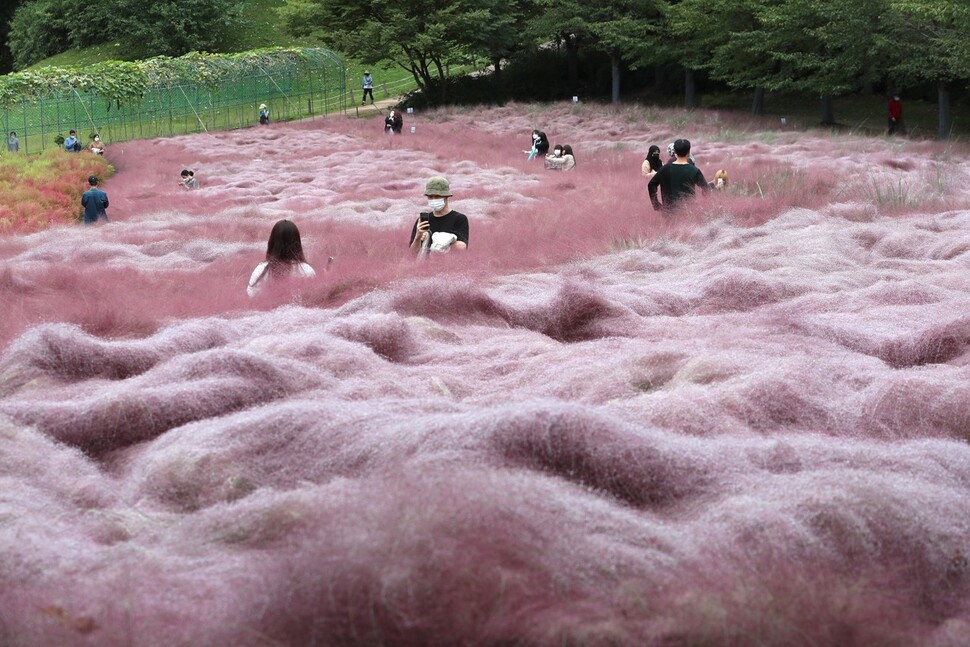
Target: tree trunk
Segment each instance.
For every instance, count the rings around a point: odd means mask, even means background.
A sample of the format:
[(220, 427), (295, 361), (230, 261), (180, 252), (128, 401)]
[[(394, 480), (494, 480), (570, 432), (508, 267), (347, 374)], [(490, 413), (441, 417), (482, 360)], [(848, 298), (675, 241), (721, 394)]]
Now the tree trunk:
[(756, 87), (755, 89), (752, 107), (752, 115), (762, 116), (764, 111), (765, 87)]
[(834, 125), (835, 123), (833, 103), (831, 95), (821, 95), (821, 125)]
[(938, 85), (938, 137), (942, 140), (947, 140), (950, 136), (951, 126), (950, 103), (949, 91), (946, 83), (941, 81)]
[(612, 87), (612, 104), (619, 104), (620, 100), (620, 59), (618, 55), (614, 54), (611, 57)]
[(502, 56), (494, 56), (491, 60), (492, 65), (494, 70), (493, 75), (494, 80), (497, 84), (500, 80)]
[(442, 105), (444, 104), (446, 99), (446, 75), (440, 58), (434, 56), (433, 61), (437, 71), (439, 87), (439, 99)]
[(694, 71), (689, 69), (685, 69), (685, 107), (690, 110), (696, 107), (696, 83)]
[(578, 43), (573, 37), (566, 37), (565, 42), (567, 58), (567, 82), (571, 95), (576, 96), (578, 92)]

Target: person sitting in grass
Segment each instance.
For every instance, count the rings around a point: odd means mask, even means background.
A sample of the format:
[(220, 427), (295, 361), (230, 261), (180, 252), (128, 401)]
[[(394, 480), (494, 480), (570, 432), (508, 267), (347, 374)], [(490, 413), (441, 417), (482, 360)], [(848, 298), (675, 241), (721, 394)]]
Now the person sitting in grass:
[(82, 150), (82, 146), (78, 139), (76, 135), (76, 131), (72, 129), (69, 132), (69, 136), (64, 141), (64, 148), (69, 152), (78, 152)]
[(399, 111), (392, 109), (384, 120), (384, 129), (387, 134), (401, 134), (403, 126), (403, 118)]
[(566, 144), (560, 147), (558, 145), (554, 150), (554, 154), (546, 156), (546, 168), (554, 170), (561, 170), (566, 171), (574, 169), (576, 165), (575, 158), (571, 145)]
[(181, 177), (180, 186), (185, 189), (192, 190), (200, 188), (198, 181), (194, 176), (194, 171), (187, 169), (183, 169), (181, 172)]
[(89, 146), (89, 150), (94, 154), (103, 156), (105, 149), (104, 143), (103, 144), (99, 135), (95, 135), (92, 140), (91, 144)]

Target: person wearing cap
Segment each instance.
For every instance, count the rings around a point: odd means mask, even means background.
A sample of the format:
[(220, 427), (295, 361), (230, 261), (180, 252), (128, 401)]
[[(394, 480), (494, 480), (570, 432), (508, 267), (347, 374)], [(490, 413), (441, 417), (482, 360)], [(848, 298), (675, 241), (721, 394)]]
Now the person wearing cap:
[(17, 137), (16, 132), (11, 131), (9, 135), (7, 144), (8, 146), (8, 152), (13, 153), (19, 152), (19, 141)]
[(270, 120), (270, 111), (265, 103), (259, 106), (259, 121), (260, 125), (268, 125)]
[[(655, 210), (669, 210), (685, 197), (694, 196), (696, 186), (705, 191), (709, 192), (710, 188), (700, 169), (690, 163), (689, 158), (691, 145), (687, 139), (678, 139), (674, 144), (674, 151), (676, 155), (676, 160), (662, 167), (652, 178), (648, 184), (648, 190), (649, 196)], [(663, 196), (663, 204), (658, 200), (657, 195), (658, 188)]]
[(440, 175), (427, 180), (425, 194), (430, 212), (421, 212), (412, 229), (409, 244), (411, 251), (420, 256), (428, 252), (445, 252), (451, 249), (463, 250), (467, 248), (469, 233), (469, 223), (465, 215), (450, 208), (449, 200), (452, 194), (448, 180)]
[(100, 219), (108, 221), (106, 209), (109, 205), (108, 197), (106, 193), (98, 187), (99, 181), (97, 177), (93, 175), (88, 180), (90, 188), (82, 194), (81, 203), (84, 209), (83, 222), (86, 224), (94, 224)]
[(372, 105), (374, 103), (373, 88), (373, 79), (369, 71), (364, 71), (362, 86), (363, 93), (361, 105), (365, 104), (369, 94)]

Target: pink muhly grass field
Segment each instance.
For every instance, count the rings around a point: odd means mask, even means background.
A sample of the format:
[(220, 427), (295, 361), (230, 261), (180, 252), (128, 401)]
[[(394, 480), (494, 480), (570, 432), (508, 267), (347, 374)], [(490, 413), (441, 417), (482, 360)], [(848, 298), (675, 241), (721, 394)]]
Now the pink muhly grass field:
[[(109, 149), (109, 225), (65, 226), (0, 241), (0, 645), (321, 645), (530, 644), (543, 645), (964, 645), (970, 632), (970, 221), (967, 150), (962, 145), (777, 130), (714, 112), (553, 104), (407, 114), (404, 136), (384, 136), (379, 118), (324, 120), (115, 145)], [(660, 215), (651, 209), (639, 165), (650, 144), (665, 145), (686, 135), (704, 175), (727, 169), (729, 188)], [(454, 208), (470, 216), (469, 250), (417, 263), (407, 250), (409, 229), (424, 206), (424, 181), (437, 173), (451, 180)], [(276, 219), (296, 221), (316, 276), (249, 299), (244, 288)], [(576, 151), (577, 170), (552, 173), (523, 154), (533, 127)], [(177, 185), (181, 168), (194, 169), (202, 189), (186, 193)]]

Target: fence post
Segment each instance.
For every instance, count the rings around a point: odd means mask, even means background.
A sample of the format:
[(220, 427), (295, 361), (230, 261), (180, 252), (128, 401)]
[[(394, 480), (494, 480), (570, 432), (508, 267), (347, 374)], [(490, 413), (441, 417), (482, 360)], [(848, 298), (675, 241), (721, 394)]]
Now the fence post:
[(43, 99), (42, 96), (39, 100), (40, 110), (40, 124), (42, 147), (43, 151), (43, 147), (45, 138), (44, 127), (44, 123), (45, 119), (44, 118)]
[(389, 95), (389, 93), (387, 87), (387, 82), (385, 81), (383, 82), (382, 83), (383, 95), (386, 99)]

